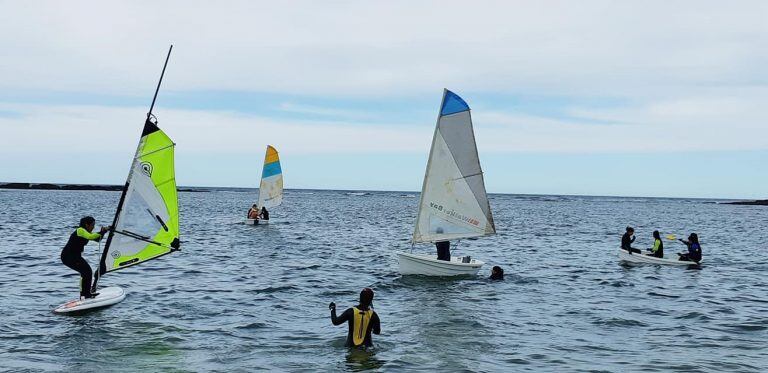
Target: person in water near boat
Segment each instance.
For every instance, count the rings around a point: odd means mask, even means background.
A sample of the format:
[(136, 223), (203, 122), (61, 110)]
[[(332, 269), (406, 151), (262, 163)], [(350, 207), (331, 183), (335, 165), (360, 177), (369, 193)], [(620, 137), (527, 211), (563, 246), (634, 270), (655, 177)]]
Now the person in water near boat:
[(503, 280), (504, 278), (504, 272), (502, 268), (498, 266), (494, 266), (493, 268), (492, 266), (492, 271), (490, 277), (491, 280)]
[(95, 219), (91, 216), (86, 216), (81, 219), (78, 227), (70, 236), (60, 255), (63, 264), (79, 273), (81, 277), (81, 290), (80, 294), (82, 299), (94, 298), (99, 293), (91, 293), (91, 286), (93, 274), (90, 265), (82, 258), (82, 254), (88, 241), (99, 241), (102, 237), (110, 228), (101, 226), (99, 233), (93, 233), (95, 226)]
[(269, 213), (265, 207), (262, 207), (260, 212), (259, 217), (263, 220), (269, 220)]
[(648, 250), (651, 251), (651, 255), (658, 258), (664, 258), (663, 244), (662, 240), (661, 240), (659, 231), (657, 230), (653, 232), (653, 234), (654, 242), (653, 247)]
[(643, 252), (639, 249), (631, 247), (631, 244), (635, 241), (634, 232), (634, 228), (627, 226), (626, 231), (622, 237), (621, 244), (622, 249), (627, 251), (631, 254), (632, 253), (641, 253)]
[(259, 219), (260, 212), (257, 205), (255, 204), (253, 204), (251, 208), (248, 210), (247, 217), (249, 219)]
[(702, 257), (702, 252), (698, 237), (696, 233), (691, 233), (688, 238), (688, 240), (678, 239), (688, 247), (688, 253), (678, 253), (680, 261), (692, 261), (697, 263), (701, 261)]
[(348, 333), (345, 346), (350, 347), (372, 347), (372, 333), (377, 335), (381, 333), (379, 317), (376, 312), (372, 310), (372, 303), (374, 296), (374, 292), (369, 288), (364, 288), (360, 294), (360, 304), (356, 307), (348, 308), (338, 318), (336, 314), (336, 306), (334, 302), (329, 303), (329, 308), (331, 312), (331, 322), (336, 326), (348, 322)]

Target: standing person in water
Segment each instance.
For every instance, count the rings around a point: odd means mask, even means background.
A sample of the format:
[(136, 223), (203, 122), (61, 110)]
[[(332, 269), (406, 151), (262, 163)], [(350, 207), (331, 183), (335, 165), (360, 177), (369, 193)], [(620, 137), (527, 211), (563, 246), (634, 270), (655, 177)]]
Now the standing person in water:
[(251, 208), (248, 210), (247, 217), (249, 219), (258, 219), (259, 217), (259, 210), (257, 205), (255, 204), (253, 204)]
[(329, 308), (331, 312), (331, 320), (334, 325), (339, 325), (345, 322), (348, 322), (348, 333), (345, 346), (350, 347), (373, 347), (371, 334), (380, 334), (380, 321), (376, 312), (372, 310), (372, 304), (374, 293), (371, 288), (364, 288), (360, 294), (360, 304), (356, 307), (348, 308), (338, 318), (336, 314), (336, 306), (334, 302), (330, 303)]
[(269, 220), (269, 213), (266, 208), (267, 207), (262, 207), (259, 215), (262, 220)]
[(688, 249), (688, 253), (678, 253), (680, 261), (692, 261), (697, 263), (701, 261), (702, 257), (702, 252), (698, 237), (696, 233), (691, 233), (689, 236), (687, 241), (680, 239), (680, 241), (686, 245)]
[(621, 248), (631, 253), (641, 253), (641, 250), (631, 247), (631, 244), (635, 241), (634, 232), (634, 228), (627, 226), (626, 231), (622, 237), (621, 244)]
[(70, 236), (60, 255), (63, 264), (79, 273), (81, 277), (81, 299), (93, 298), (99, 293), (91, 293), (92, 274), (92, 270), (89, 264), (82, 257), (85, 245), (90, 241), (99, 241), (104, 233), (108, 231), (108, 227), (101, 227), (99, 233), (92, 233), (95, 226), (95, 219), (89, 215), (81, 219), (79, 226)]
[(660, 237), (660, 233), (657, 230), (653, 232), (654, 243), (653, 246), (650, 250), (653, 256), (659, 258), (663, 258), (664, 256), (663, 243)]

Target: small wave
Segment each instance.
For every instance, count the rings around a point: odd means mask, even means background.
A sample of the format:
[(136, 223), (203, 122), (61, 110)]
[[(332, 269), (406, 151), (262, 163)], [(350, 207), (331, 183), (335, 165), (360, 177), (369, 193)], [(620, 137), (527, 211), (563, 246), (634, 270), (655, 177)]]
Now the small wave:
[(258, 322), (247, 323), (249, 324), (239, 325), (234, 328), (236, 329), (250, 330), (253, 329), (261, 329), (267, 327), (267, 324)]
[(365, 196), (369, 194), (370, 193), (364, 192), (347, 192), (346, 195), (351, 196)]
[(638, 320), (618, 318), (611, 318), (609, 319), (602, 319), (593, 321), (593, 324), (597, 325), (614, 326), (627, 326), (634, 327), (632, 326), (642, 327), (649, 326), (643, 322)]

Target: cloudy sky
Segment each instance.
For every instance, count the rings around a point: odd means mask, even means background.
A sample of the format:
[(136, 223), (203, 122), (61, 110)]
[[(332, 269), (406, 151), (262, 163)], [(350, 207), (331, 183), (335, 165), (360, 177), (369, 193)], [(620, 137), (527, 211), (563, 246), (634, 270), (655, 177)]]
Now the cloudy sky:
[(177, 178), (179, 185), (256, 187), (266, 144), (272, 144), (280, 151), (287, 188), (420, 190), (443, 87), (460, 94), (471, 106), (479, 150), (489, 192), (514, 193), (753, 198), (768, 197), (768, 2), (652, 1), (625, 2), (607, 1), (390, 1), (282, 2), (124, 1), (0, 1), (0, 181), (123, 184), (169, 43), (175, 46), (155, 110), (160, 126), (177, 142)]

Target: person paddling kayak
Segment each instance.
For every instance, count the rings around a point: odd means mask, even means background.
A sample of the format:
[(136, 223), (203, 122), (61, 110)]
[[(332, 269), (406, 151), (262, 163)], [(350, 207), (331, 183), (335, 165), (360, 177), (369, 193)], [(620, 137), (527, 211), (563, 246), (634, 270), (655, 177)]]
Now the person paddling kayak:
[(70, 236), (60, 255), (63, 264), (79, 273), (81, 277), (81, 290), (80, 294), (82, 299), (92, 298), (98, 295), (98, 293), (91, 293), (91, 285), (93, 273), (89, 264), (82, 258), (82, 254), (88, 241), (98, 241), (102, 238), (103, 234), (109, 230), (109, 227), (101, 227), (99, 233), (92, 233), (95, 226), (95, 220), (91, 215), (81, 218), (79, 226)]
[(360, 304), (356, 307), (348, 308), (338, 318), (336, 314), (336, 306), (334, 302), (329, 303), (329, 308), (331, 312), (331, 322), (336, 326), (346, 322), (348, 323), (348, 333), (345, 346), (350, 347), (373, 347), (371, 334), (381, 334), (380, 321), (376, 312), (372, 310), (372, 304), (374, 293), (371, 288), (364, 288), (360, 294)]
[(641, 253), (642, 251), (638, 249), (631, 247), (631, 244), (635, 241), (634, 232), (634, 228), (627, 226), (626, 231), (622, 237), (621, 244), (622, 249), (627, 251), (631, 254), (632, 253)]
[(697, 263), (701, 261), (702, 257), (702, 252), (698, 237), (696, 233), (691, 233), (688, 238), (688, 240), (678, 239), (688, 247), (688, 253), (678, 253), (680, 261), (692, 261)]

